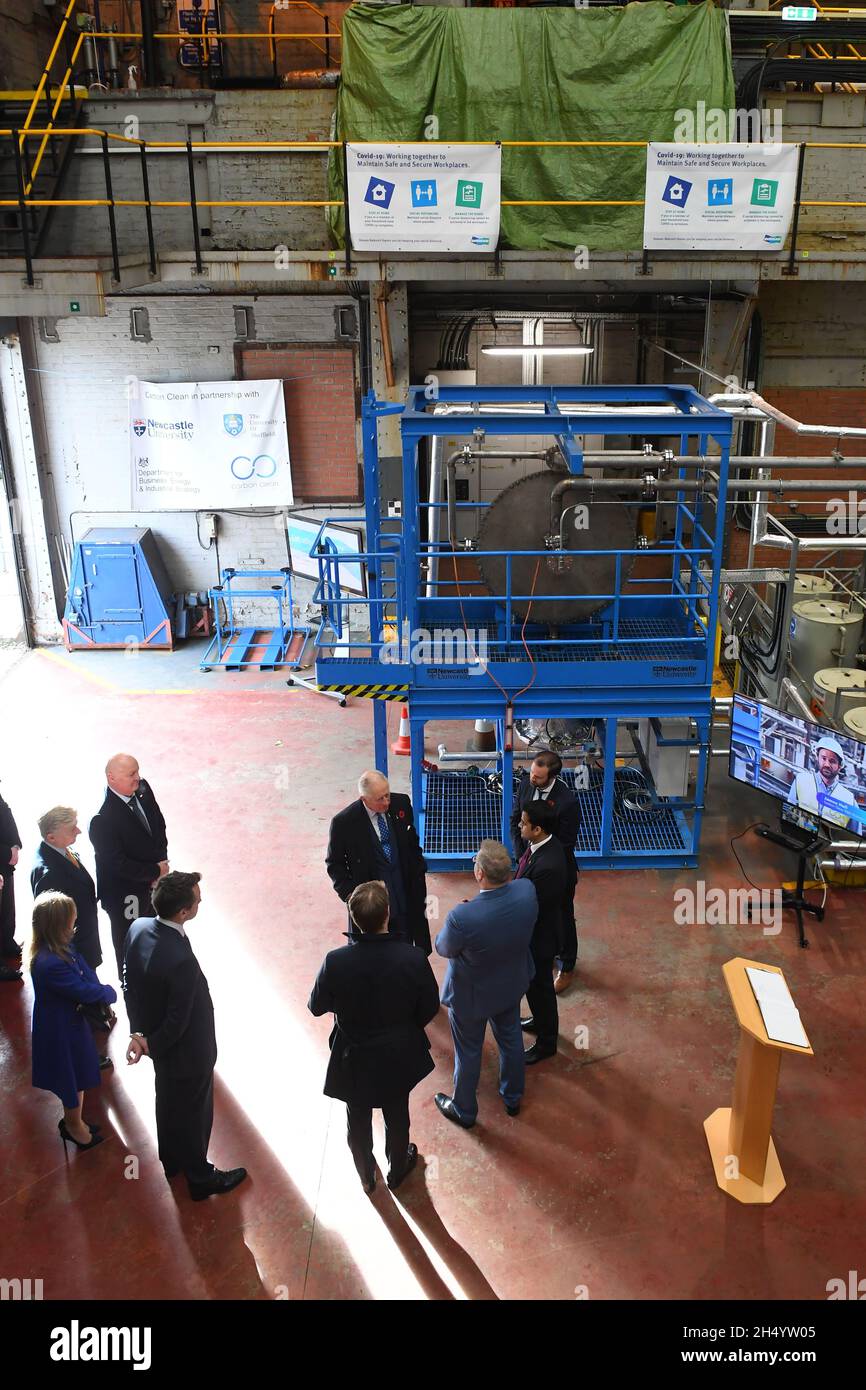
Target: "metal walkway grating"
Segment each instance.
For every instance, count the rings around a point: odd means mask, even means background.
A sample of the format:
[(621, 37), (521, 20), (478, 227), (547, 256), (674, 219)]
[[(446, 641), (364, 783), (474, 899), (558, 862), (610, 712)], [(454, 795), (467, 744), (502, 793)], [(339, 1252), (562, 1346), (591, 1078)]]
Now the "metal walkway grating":
[[(644, 812), (628, 809), (622, 800), (625, 794), (646, 789), (646, 782), (638, 770), (625, 768), (614, 771), (614, 808), (611, 850), (616, 853), (659, 851), (685, 851), (689, 849), (676, 816), (672, 810), (664, 808)], [(580, 811), (580, 824), (577, 846), (578, 861), (582, 852), (598, 853), (600, 849), (603, 788), (603, 775), (598, 769), (590, 769), (590, 788), (575, 789)], [(565, 769), (560, 776), (574, 788), (574, 770)]]
[[(500, 792), (488, 790), (485, 779), (475, 773), (437, 773), (425, 774), (425, 808), (423, 852), (430, 855), (471, 856), (484, 838), (499, 840), (501, 836), (502, 797)], [(675, 813), (667, 808), (646, 812), (630, 810), (622, 801), (627, 792), (646, 789), (641, 773), (626, 767), (615, 772), (614, 811), (611, 852), (618, 854), (665, 852), (691, 852), (691, 846)], [(581, 815), (576, 858), (600, 854), (603, 774), (593, 768), (588, 789), (575, 789)], [(566, 768), (561, 775), (573, 788), (575, 771)]]
[(474, 854), (482, 840), (487, 838), (497, 840), (501, 839), (502, 796), (500, 791), (490, 791), (484, 778), (476, 773), (445, 773), (426, 773), (425, 815), (423, 853), (445, 855)]
[[(527, 635), (527, 644), (534, 660), (543, 664), (589, 661), (619, 662), (630, 661), (693, 661), (706, 653), (706, 629), (699, 622), (692, 625), (674, 618), (628, 618), (620, 621), (617, 641), (613, 643), (611, 623), (588, 623), (551, 646), (535, 643), (531, 633)], [(513, 634), (511, 642), (498, 641), (496, 625), (488, 624), (474, 631), (486, 638), (486, 650), (482, 654), (488, 662), (505, 663), (525, 662), (527, 658), (518, 626), (512, 629)], [(444, 651), (457, 629), (432, 629), (434, 649), (438, 638)]]

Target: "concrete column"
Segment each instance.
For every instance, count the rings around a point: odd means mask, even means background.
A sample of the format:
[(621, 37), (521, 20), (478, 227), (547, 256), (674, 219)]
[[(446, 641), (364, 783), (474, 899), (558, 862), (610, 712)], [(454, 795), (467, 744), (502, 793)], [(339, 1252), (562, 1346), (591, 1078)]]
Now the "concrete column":
[[(385, 289), (389, 291), (386, 305), (395, 385), (388, 387), (386, 376), (385, 353), (382, 337), (377, 297), (378, 287), (373, 283), (371, 290), (372, 385), (377, 398), (398, 402), (404, 401), (409, 385), (409, 350), (408, 297), (406, 284), (386, 284)], [(387, 456), (400, 457), (402, 449), (398, 416), (390, 416), (379, 423), (379, 457)]]

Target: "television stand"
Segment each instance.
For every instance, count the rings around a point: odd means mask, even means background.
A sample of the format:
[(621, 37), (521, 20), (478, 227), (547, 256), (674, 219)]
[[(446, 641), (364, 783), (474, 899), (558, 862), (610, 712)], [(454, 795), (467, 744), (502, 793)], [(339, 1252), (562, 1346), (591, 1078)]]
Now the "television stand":
[[(823, 922), (825, 912), (824, 907), (810, 903), (804, 896), (804, 888), (807, 859), (820, 850), (825, 849), (830, 842), (822, 837), (812, 837), (805, 841), (772, 830), (766, 826), (760, 826), (755, 829), (756, 834), (798, 855), (798, 868), (796, 886), (794, 891), (782, 889), (782, 908), (794, 910), (798, 929), (798, 943), (801, 948), (808, 948), (809, 944), (804, 931), (803, 914), (808, 913)], [(747, 913), (751, 920), (751, 907)]]

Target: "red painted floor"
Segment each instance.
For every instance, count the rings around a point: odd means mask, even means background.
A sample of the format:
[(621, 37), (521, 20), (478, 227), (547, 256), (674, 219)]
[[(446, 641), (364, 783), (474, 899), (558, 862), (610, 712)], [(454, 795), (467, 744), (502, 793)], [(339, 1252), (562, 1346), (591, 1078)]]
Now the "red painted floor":
[[(694, 873), (584, 873), (579, 887), (580, 983), (562, 998), (560, 1055), (531, 1071), (521, 1117), (508, 1119), (495, 1092), (495, 1054), (487, 1053), (477, 1128), (459, 1131), (438, 1117), (432, 1095), (450, 1088), (451, 1041), (444, 1011), (429, 1029), (438, 1070), (413, 1092), (413, 1133), (425, 1164), (393, 1197), (381, 1184), (372, 1202), (359, 1189), (344, 1138), (344, 1108), (322, 1096), (329, 1023), (309, 1016), (305, 1001), (324, 952), (340, 943), (345, 918), (322, 865), (328, 821), (355, 796), (356, 775), (370, 762), (371, 714), (362, 701), (350, 708), (286, 687), (280, 675), (197, 675), (188, 659), (145, 653), (131, 660), (33, 653), (14, 666), (0, 687), (3, 729), (0, 776), (26, 842), (17, 887), (20, 937), (26, 933), (36, 816), (56, 802), (75, 805), (84, 826), (102, 798), (104, 762), (116, 750), (135, 753), (167, 816), (171, 865), (203, 872), (203, 907), (190, 932), (215, 1000), (220, 1051), (212, 1157), (221, 1166), (247, 1165), (251, 1179), (229, 1197), (193, 1205), (181, 1180), (166, 1184), (155, 1151), (150, 1064), (125, 1066), (123, 1016), (110, 1043), (118, 1067), (88, 1099), (85, 1113), (112, 1135), (98, 1150), (65, 1159), (56, 1129), (60, 1102), (29, 1085), (30, 985), (0, 985), (0, 1187), (4, 1277), (43, 1278), (45, 1298), (550, 1299), (826, 1298), (826, 1281), (863, 1266), (866, 1083), (863, 1068), (864, 893), (833, 891), (825, 924), (810, 923), (811, 950), (800, 951), (789, 919), (778, 937), (756, 927), (677, 926), (673, 890), (693, 883)], [(788, 1187), (770, 1208), (742, 1207), (716, 1188), (702, 1123), (730, 1095), (737, 1036), (720, 966), (737, 954), (784, 967), (816, 1055), (784, 1058), (773, 1134)], [(728, 838), (773, 811), (766, 799), (733, 790), (718, 759), (713, 768), (701, 873), (710, 887), (743, 885)], [(755, 882), (778, 883), (780, 862), (770, 847), (747, 836), (738, 847)], [(473, 890), (466, 876), (430, 878), (441, 912)], [(113, 979), (105, 921), (103, 979)], [(395, 759), (394, 784), (405, 787), (406, 761)]]

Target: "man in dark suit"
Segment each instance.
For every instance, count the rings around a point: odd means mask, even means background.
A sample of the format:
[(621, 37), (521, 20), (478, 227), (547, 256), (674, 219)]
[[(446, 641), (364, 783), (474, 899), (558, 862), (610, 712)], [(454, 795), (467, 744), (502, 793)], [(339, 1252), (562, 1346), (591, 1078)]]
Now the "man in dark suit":
[[(71, 847), (80, 834), (76, 810), (69, 807), (57, 806), (45, 813), (38, 822), (42, 840), (36, 851), (30, 877), (31, 886), (34, 897), (46, 892), (57, 891), (72, 899), (76, 909), (74, 946), (94, 972), (102, 962), (98, 923), (98, 912), (95, 885), (89, 873)], [(107, 1039), (114, 1020), (113, 1012), (104, 1004), (82, 1006), (91, 1026), (100, 1057), (100, 1069), (105, 1070), (113, 1065), (107, 1053)]]
[(200, 873), (173, 872), (161, 877), (152, 894), (156, 916), (136, 920), (130, 928), (125, 941), (123, 987), (132, 1033), (126, 1060), (132, 1065), (148, 1054), (154, 1063), (159, 1155), (168, 1180), (181, 1170), (187, 1178), (191, 1197), (196, 1201), (231, 1191), (247, 1176), (245, 1168), (219, 1171), (206, 1159), (213, 1119), (213, 1073), (217, 1055), (213, 1007), (208, 985), (186, 935), (185, 925), (196, 917), (201, 900)]
[(526, 1064), (533, 1064), (556, 1054), (558, 1034), (558, 1012), (553, 980), (553, 964), (561, 932), (562, 909), (567, 880), (564, 848), (553, 833), (557, 810), (542, 800), (528, 802), (521, 815), (521, 836), (527, 845), (518, 865), (516, 878), (527, 878), (534, 887), (538, 902), (538, 915), (531, 943), (531, 950), (535, 967), (535, 977), (525, 993), (532, 1016), (521, 1023), (524, 1030), (536, 1034), (536, 1041), (525, 1053)]
[(128, 754), (117, 754), (106, 765), (107, 791), (101, 810), (90, 820), (89, 835), (95, 850), (98, 898), (110, 919), (119, 979), (122, 971), (124, 942), (131, 922), (152, 912), (151, 890), (156, 881), (169, 871), (165, 821), (150, 787), (140, 776), (138, 762)]
[(363, 773), (358, 782), (359, 798), (331, 820), (325, 867), (340, 898), (346, 903), (355, 887), (370, 881), (382, 880), (388, 889), (390, 906), (390, 932), (431, 954), (431, 943), (426, 914), (426, 866), (415, 829), (411, 801), (407, 795), (391, 793), (387, 779), (378, 772), (370, 770)]
[(307, 1007), (316, 1017), (332, 1011), (336, 1017), (330, 1040), (331, 1053), (323, 1092), (347, 1104), (347, 1140), (364, 1189), (370, 1195), (375, 1189), (375, 1162), (372, 1144), (372, 1108), (382, 1109), (385, 1131), (389, 1187), (395, 1190), (417, 1163), (418, 1148), (409, 1142), (409, 1095), (414, 1086), (434, 1069), (425, 1028), (439, 1010), (438, 985), (422, 951), (389, 933), (389, 896), (383, 882), (369, 882), (357, 886), (349, 897), (349, 911), (359, 935), (354, 943), (328, 953), (314, 985)]
[(0, 957), (15, 962), (9, 967), (0, 958), (0, 981), (17, 981), (22, 979), (20, 967), (21, 948), (14, 938), (15, 924), (14, 872), (22, 845), (20, 837), (11, 809), (2, 797), (0, 797)]
[(434, 945), (437, 953), (449, 960), (441, 1001), (448, 1007), (455, 1054), (453, 1097), (438, 1092), (434, 1100), (443, 1116), (467, 1129), (474, 1125), (477, 1114), (477, 1090), (487, 1021), (500, 1051), (500, 1093), (508, 1115), (518, 1115), (525, 1084), (525, 1058), (520, 1021), (520, 1001), (529, 987), (535, 970), (529, 946), (539, 910), (535, 890), (527, 878), (512, 882), (511, 856), (505, 845), (485, 839), (474, 858), (474, 875), (480, 890), (474, 900), (460, 904), (450, 911)]
[(511, 829), (515, 858), (519, 859), (524, 849), (519, 827), (522, 810), (531, 801), (543, 800), (556, 809), (556, 821), (553, 833), (565, 849), (567, 878), (562, 917), (562, 938), (559, 944), (558, 967), (554, 988), (558, 995), (572, 983), (577, 957), (577, 938), (574, 911), (574, 895), (579, 875), (574, 853), (579, 827), (579, 809), (574, 792), (561, 777), (562, 760), (554, 751), (544, 750), (536, 755), (528, 772), (524, 771), (515, 797), (511, 820)]

